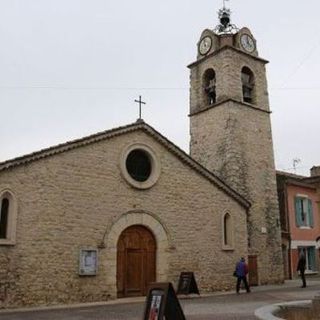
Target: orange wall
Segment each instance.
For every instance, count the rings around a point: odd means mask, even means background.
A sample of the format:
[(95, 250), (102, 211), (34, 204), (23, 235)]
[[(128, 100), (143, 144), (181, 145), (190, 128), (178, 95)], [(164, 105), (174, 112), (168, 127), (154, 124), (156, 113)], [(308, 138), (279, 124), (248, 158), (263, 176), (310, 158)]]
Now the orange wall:
[[(318, 202), (319, 200), (317, 196), (316, 190), (308, 188), (290, 185), (288, 185), (287, 191), (287, 195), (289, 220), (291, 235), (291, 240), (308, 240), (315, 241), (320, 235), (320, 225), (319, 206)], [(296, 226), (295, 217), (295, 204), (294, 199), (297, 194), (305, 195), (312, 200), (313, 210), (314, 227), (312, 228), (302, 229)]]
[(298, 255), (298, 251), (297, 249), (293, 249), (291, 252), (292, 268), (293, 273), (297, 273), (296, 269), (297, 271), (298, 260), (299, 256)]

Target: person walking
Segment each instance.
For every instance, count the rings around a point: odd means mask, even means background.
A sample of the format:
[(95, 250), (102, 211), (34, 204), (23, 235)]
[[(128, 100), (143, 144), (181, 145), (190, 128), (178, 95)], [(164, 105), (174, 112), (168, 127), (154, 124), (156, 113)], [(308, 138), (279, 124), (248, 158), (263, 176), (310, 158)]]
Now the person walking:
[(236, 293), (239, 294), (241, 281), (244, 283), (247, 293), (251, 292), (247, 281), (248, 267), (247, 263), (245, 262), (245, 258), (243, 257), (242, 256), (240, 260), (236, 265), (235, 274), (237, 278), (236, 289)]
[(299, 257), (297, 268), (297, 272), (298, 271), (300, 272), (300, 276), (302, 281), (302, 285), (301, 288), (305, 288), (306, 286), (305, 272), (306, 266), (306, 260), (305, 255), (303, 251), (301, 251)]

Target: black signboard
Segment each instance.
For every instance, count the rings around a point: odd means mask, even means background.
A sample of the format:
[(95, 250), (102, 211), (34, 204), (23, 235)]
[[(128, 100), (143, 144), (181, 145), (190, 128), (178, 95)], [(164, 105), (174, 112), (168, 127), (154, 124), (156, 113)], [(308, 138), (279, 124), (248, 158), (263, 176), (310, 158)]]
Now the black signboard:
[(192, 272), (181, 272), (180, 276), (179, 281), (178, 287), (177, 294), (185, 294), (185, 295), (193, 293), (200, 295), (198, 288), (195, 278), (194, 273)]
[(146, 303), (144, 316), (143, 320), (185, 320), (184, 314), (178, 299), (171, 283), (152, 283), (149, 287), (149, 291), (146, 299)]

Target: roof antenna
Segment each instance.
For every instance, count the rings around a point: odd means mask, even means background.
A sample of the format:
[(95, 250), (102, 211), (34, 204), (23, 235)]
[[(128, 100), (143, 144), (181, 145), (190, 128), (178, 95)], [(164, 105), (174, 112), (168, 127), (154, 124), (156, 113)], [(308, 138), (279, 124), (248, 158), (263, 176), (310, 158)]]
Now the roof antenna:
[(300, 162), (301, 164), (301, 159), (297, 158), (294, 158), (293, 161), (293, 166), (294, 172), (296, 175), (297, 167), (297, 166)]

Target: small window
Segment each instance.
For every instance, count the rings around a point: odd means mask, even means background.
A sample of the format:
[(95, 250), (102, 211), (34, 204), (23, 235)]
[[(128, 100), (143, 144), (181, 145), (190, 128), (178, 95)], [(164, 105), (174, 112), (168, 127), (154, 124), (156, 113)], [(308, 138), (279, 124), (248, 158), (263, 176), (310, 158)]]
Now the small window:
[(249, 68), (245, 67), (242, 70), (241, 75), (242, 87), (243, 97), (243, 101), (251, 104), (252, 103), (254, 102), (253, 95), (254, 97), (254, 77), (252, 72)]
[(224, 245), (228, 245), (227, 246), (231, 244), (230, 233), (230, 219), (231, 219), (229, 214), (227, 213), (224, 217)]
[(312, 201), (309, 199), (305, 197), (295, 197), (295, 208), (296, 226), (301, 228), (302, 227), (313, 227), (313, 214)]
[(204, 77), (204, 86), (205, 98), (207, 102), (207, 104), (211, 105), (215, 103), (216, 103), (216, 79), (215, 72), (213, 69), (209, 69), (205, 72)]
[(133, 179), (137, 181), (142, 182), (146, 181), (150, 176), (152, 167), (151, 168), (151, 163), (149, 155), (143, 150), (141, 150), (137, 149), (130, 152), (126, 160), (126, 167), (129, 174)]
[(17, 215), (17, 204), (14, 195), (9, 191), (4, 191), (1, 193), (0, 191), (0, 245), (11, 245), (15, 244), (16, 221)]
[(233, 249), (233, 231), (232, 218), (230, 214), (228, 213), (226, 213), (223, 217), (223, 249)]
[(1, 202), (1, 206), (0, 225), (0, 239), (5, 239), (7, 236), (8, 221), (9, 205), (9, 201), (7, 198), (3, 198)]
[(148, 145), (140, 143), (134, 143), (124, 148), (120, 156), (120, 165), (121, 173), (124, 179), (132, 186), (139, 189), (147, 189), (152, 187), (158, 180), (160, 175), (161, 169), (161, 165), (160, 160), (156, 152)]

